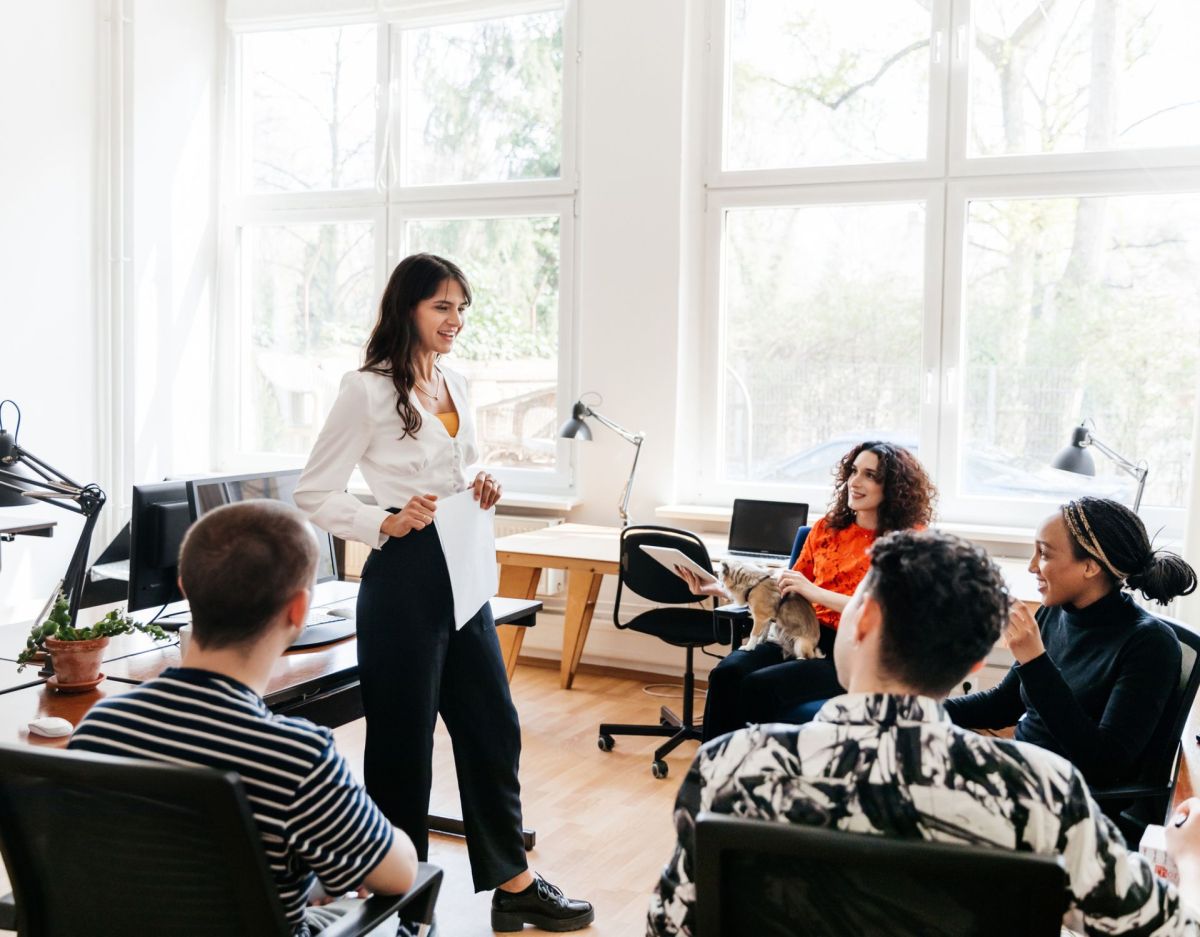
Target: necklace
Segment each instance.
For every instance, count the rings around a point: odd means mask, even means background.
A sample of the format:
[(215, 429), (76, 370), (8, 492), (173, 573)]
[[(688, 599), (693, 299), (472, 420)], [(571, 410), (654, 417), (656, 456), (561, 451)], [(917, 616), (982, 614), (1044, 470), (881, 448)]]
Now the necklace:
[(437, 371), (438, 382), (436, 386), (436, 393), (431, 393), (419, 385), (414, 376), (414, 387), (429, 399), (435, 402), (439, 400), (444, 383), (444, 379), (439, 371)]

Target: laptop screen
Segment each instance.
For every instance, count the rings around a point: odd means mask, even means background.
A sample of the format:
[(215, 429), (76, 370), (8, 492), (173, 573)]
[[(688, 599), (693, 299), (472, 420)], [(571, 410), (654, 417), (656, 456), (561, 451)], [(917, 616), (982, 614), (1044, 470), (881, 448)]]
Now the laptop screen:
[(790, 555), (798, 528), (807, 523), (808, 505), (803, 503), (739, 499), (734, 499), (729, 538), (729, 550), (744, 553), (786, 557)]
[[(293, 494), (302, 472), (297, 469), (256, 474), (199, 479), (187, 481), (188, 498), (193, 518), (197, 519), (206, 512), (223, 505), (253, 499), (268, 499), (279, 500), (295, 506)], [(336, 559), (331, 534), (312, 525), (320, 548), (316, 581), (319, 583), (337, 579)]]

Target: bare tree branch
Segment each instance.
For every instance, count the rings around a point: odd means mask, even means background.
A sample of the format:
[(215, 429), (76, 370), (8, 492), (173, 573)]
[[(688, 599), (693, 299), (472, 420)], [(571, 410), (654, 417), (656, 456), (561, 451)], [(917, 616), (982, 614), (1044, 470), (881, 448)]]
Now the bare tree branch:
[(1200, 99), (1193, 100), (1182, 102), (1159, 109), (1134, 122), (1119, 132), (1117, 136), (1122, 136), (1141, 124), (1163, 114), (1176, 109), (1193, 106), (1200, 105)]

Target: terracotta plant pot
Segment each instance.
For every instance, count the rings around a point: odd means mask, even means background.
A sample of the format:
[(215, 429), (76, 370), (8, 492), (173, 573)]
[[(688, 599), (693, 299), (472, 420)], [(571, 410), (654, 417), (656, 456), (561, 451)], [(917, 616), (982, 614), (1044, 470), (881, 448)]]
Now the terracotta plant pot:
[(52, 658), (54, 671), (60, 685), (84, 684), (98, 679), (104, 650), (110, 642), (108, 636), (83, 641), (65, 641), (54, 638), (45, 638), (44, 643)]

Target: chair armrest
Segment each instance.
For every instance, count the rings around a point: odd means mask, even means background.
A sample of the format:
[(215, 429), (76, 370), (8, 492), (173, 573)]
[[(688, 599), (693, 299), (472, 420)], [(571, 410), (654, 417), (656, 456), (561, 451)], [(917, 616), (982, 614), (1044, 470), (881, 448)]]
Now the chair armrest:
[(1092, 789), (1091, 794), (1094, 799), (1099, 802), (1107, 801), (1140, 800), (1158, 796), (1169, 795), (1172, 788), (1168, 785), (1147, 786), (1143, 785), (1129, 785), (1098, 789)]
[(714, 614), (724, 618), (738, 620), (751, 618), (749, 606), (733, 603), (717, 606), (714, 610)]
[(17, 916), (14, 896), (11, 892), (0, 898), (0, 930), (17, 931)]
[(403, 895), (373, 895), (348, 912), (333, 924), (321, 930), (321, 937), (356, 937), (367, 934), (394, 913), (400, 912), (403, 919), (427, 924), (431, 922), (443, 875), (441, 867), (422, 862), (418, 864), (418, 870), (413, 886)]

